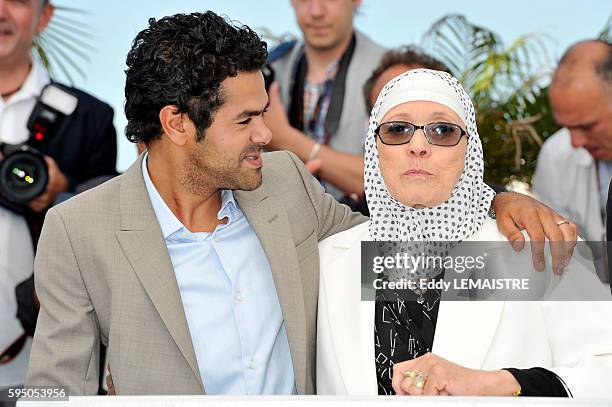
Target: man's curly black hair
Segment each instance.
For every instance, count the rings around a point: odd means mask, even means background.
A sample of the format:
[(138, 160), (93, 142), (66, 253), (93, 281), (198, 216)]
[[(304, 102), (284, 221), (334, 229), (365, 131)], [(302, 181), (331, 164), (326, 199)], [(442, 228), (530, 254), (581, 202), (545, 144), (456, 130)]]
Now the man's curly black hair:
[(220, 85), (226, 78), (237, 76), (239, 72), (251, 72), (261, 69), (267, 59), (267, 45), (248, 26), (236, 26), (210, 11), (204, 13), (178, 14), (157, 20), (153, 18), (149, 19), (149, 26), (137, 35), (127, 56), (125, 112), (128, 122), (125, 132), (129, 141), (147, 143), (161, 137), (162, 130), (158, 114), (165, 105), (175, 105), (178, 112), (187, 114), (198, 129), (197, 140), (201, 141), (207, 128), (211, 126), (213, 114), (224, 104)]

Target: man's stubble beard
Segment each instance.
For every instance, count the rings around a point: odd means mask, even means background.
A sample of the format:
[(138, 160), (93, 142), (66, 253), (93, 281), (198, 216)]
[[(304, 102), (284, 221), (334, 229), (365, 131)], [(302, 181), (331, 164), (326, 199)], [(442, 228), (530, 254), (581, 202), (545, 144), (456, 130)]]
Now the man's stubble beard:
[[(189, 154), (183, 166), (179, 181), (186, 192), (198, 196), (206, 197), (215, 192), (222, 189), (250, 191), (256, 189), (261, 185), (262, 181), (261, 169), (253, 169), (253, 175), (245, 174), (245, 170), (242, 167), (242, 159), (232, 166), (232, 160), (214, 160), (214, 156), (204, 148), (199, 148)], [(247, 148), (247, 153), (253, 150)], [(213, 165), (209, 165), (212, 161)]]

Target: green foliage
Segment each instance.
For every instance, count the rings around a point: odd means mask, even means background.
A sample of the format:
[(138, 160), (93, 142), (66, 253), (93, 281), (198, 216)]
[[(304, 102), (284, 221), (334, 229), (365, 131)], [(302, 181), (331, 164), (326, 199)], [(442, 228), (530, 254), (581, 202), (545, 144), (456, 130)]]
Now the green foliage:
[(552, 64), (547, 47), (550, 40), (542, 35), (528, 34), (521, 36), (507, 46), (497, 34), (486, 28), (471, 23), (462, 15), (453, 14), (444, 16), (433, 24), (423, 38), (423, 47), (446, 64), (460, 81), (472, 98), (477, 114), (477, 122), (485, 154), (485, 177), (487, 181), (504, 185), (515, 179), (529, 184), (533, 174), (538, 153), (544, 139), (558, 128), (554, 123), (544, 84)]

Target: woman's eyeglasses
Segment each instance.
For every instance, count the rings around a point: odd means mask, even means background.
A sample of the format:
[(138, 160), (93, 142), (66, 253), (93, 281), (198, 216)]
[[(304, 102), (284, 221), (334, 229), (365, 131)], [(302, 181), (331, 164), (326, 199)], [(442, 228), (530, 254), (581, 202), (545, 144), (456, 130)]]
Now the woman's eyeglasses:
[(384, 144), (389, 145), (399, 145), (406, 144), (410, 142), (417, 129), (422, 129), (428, 142), (433, 145), (449, 147), (456, 146), (465, 134), (467, 137), (467, 132), (457, 125), (451, 123), (441, 122), (430, 123), (422, 126), (419, 126), (412, 123), (401, 121), (392, 121), (380, 124), (375, 131), (375, 135), (379, 137), (380, 141)]

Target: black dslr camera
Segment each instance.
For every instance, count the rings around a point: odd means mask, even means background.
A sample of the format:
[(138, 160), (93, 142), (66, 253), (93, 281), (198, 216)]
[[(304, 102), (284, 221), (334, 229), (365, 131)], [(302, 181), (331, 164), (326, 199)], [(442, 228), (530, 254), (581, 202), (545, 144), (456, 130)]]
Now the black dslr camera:
[(79, 101), (75, 95), (54, 84), (49, 84), (43, 89), (27, 122), (27, 127), (30, 132), (30, 137), (26, 143), (15, 145), (0, 143), (0, 152), (2, 156), (0, 160), (0, 205), (18, 213), (25, 212), (27, 203), (43, 193), (46, 189), (49, 179), (48, 168), (43, 155), (37, 149), (52, 139), (66, 117), (73, 113)]

